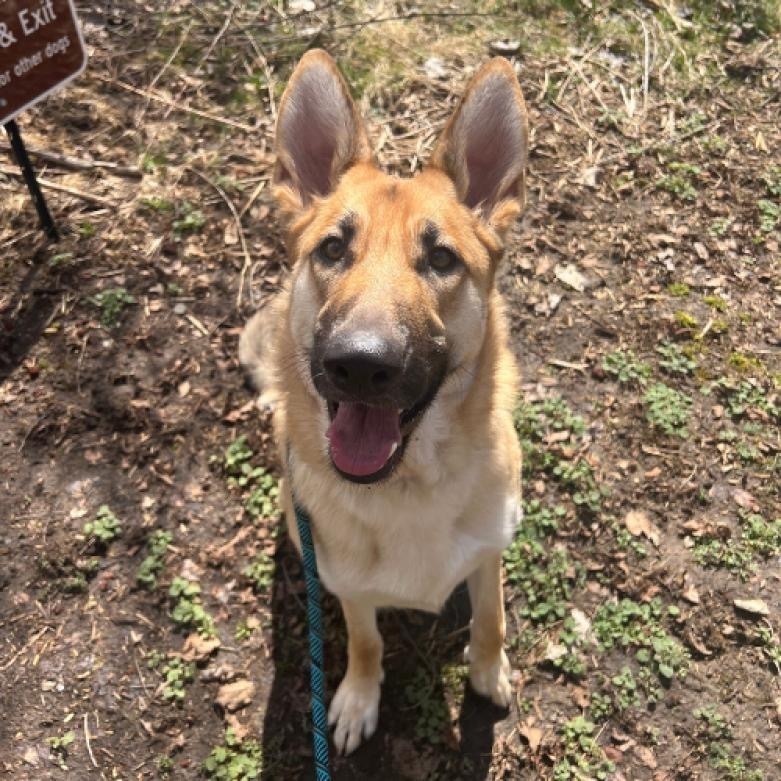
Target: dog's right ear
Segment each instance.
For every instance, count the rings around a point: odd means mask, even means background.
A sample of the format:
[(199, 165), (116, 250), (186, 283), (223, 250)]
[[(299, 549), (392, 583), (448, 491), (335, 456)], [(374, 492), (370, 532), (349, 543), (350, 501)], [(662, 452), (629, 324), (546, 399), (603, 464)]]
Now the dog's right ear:
[(371, 155), (367, 134), (346, 83), (332, 58), (324, 50), (314, 49), (309, 51), (302, 57), (290, 79), (281, 100), (276, 127), (276, 150), (277, 160), (274, 173), (275, 193), (284, 211), (294, 213), (305, 207), (313, 198), (325, 196), (331, 192), (346, 169), (358, 162), (370, 160)]

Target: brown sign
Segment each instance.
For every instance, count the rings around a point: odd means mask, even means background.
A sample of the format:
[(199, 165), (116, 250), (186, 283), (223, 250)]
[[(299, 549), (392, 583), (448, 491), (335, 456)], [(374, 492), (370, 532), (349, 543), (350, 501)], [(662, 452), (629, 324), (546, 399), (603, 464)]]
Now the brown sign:
[(72, 0), (0, 0), (0, 124), (5, 123), (80, 73), (86, 65), (87, 59)]

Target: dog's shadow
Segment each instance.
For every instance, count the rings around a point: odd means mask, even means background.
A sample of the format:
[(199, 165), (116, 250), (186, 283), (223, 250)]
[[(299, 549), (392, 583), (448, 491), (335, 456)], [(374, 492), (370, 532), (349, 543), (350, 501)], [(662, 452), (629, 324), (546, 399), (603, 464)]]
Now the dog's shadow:
[[(495, 725), (508, 714), (472, 692), (466, 680), (463, 652), (467, 639), (470, 608), (465, 586), (456, 591), (439, 617), (411, 611), (388, 611), (380, 614), (379, 625), (385, 644), (384, 667), (386, 676), (382, 689), (379, 723), (376, 733), (347, 758), (335, 757), (331, 744), (331, 764), (333, 781), (420, 781), (436, 777), (474, 781), (486, 779), (491, 762)], [(311, 742), (308, 653), (303, 573), (293, 545), (285, 538), (278, 544), (272, 601), (273, 676), (263, 722), (263, 780), (268, 781), (315, 779)], [(325, 660), (328, 699), (333, 695), (346, 666), (345, 629), (337, 599), (324, 594)]]

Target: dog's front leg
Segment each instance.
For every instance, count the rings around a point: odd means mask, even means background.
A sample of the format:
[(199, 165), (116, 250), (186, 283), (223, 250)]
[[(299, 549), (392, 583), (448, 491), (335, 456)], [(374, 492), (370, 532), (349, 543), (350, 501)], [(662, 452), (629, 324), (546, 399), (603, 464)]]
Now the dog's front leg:
[(339, 753), (349, 754), (358, 746), (363, 738), (370, 738), (377, 726), (381, 684), (383, 676), (381, 663), (383, 646), (376, 622), (375, 607), (348, 600), (341, 600), (348, 633), (348, 660), (347, 671), (334, 697), (329, 710), (329, 725), (335, 725), (334, 742)]
[(510, 666), (503, 647), (505, 636), (505, 619), (501, 578), (501, 554), (487, 559), (468, 577), (467, 581), (472, 609), (472, 620), (470, 630), (470, 643), (465, 653), (470, 664), (470, 681), (476, 692), (491, 699), (497, 706), (506, 707), (510, 704), (511, 688), (509, 677)]

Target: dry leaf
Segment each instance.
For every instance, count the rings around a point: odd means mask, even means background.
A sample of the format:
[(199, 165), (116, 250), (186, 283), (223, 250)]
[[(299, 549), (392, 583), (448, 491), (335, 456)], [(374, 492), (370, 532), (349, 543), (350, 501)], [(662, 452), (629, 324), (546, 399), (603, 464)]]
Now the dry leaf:
[(554, 271), (555, 277), (564, 284), (579, 292), (584, 292), (587, 284), (587, 279), (573, 264), (563, 264), (557, 266)]
[(741, 508), (750, 510), (754, 512), (758, 511), (759, 507), (756, 500), (753, 495), (741, 488), (734, 488), (732, 491), (732, 496), (734, 500)]
[(217, 638), (205, 638), (197, 633), (192, 633), (186, 638), (181, 655), (185, 661), (203, 661), (209, 657), (214, 651), (220, 647), (220, 640)]
[(532, 752), (536, 753), (542, 741), (543, 735), (543, 731), (541, 728), (533, 726), (533, 719), (524, 724), (519, 727), (519, 734), (526, 739)]
[(634, 536), (644, 536), (648, 539), (656, 546), (660, 545), (661, 536), (659, 530), (650, 519), (643, 511), (632, 510), (627, 513), (624, 520), (627, 530)]
[(752, 615), (759, 616), (770, 616), (770, 610), (766, 602), (760, 599), (750, 599), (746, 600), (740, 599), (735, 599), (733, 603), (736, 608)]
[(241, 723), (238, 719), (238, 717), (232, 714), (226, 714), (225, 721), (228, 727), (232, 729), (237, 739), (241, 741), (246, 737), (249, 732), (249, 728)]
[(689, 584), (682, 592), (682, 596), (684, 599), (692, 604), (700, 604), (700, 597), (698, 592), (696, 588), (693, 584)]
[(255, 692), (255, 684), (249, 680), (243, 679), (221, 686), (215, 699), (216, 703), (229, 712), (234, 711), (249, 704)]
[(653, 770), (657, 768), (658, 764), (654, 754), (648, 747), (637, 745), (633, 748), (634, 753), (645, 767)]

